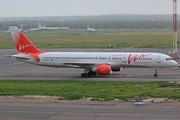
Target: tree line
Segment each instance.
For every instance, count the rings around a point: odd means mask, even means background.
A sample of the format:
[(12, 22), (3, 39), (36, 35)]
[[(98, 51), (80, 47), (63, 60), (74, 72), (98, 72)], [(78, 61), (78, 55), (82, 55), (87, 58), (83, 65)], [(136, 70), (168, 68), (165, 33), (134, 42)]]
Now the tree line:
[[(89, 28), (100, 29), (173, 29), (173, 21), (171, 20), (157, 20), (153, 21), (149, 20), (78, 20), (60, 21), (45, 21), (27, 20), (23, 20), (21, 21), (4, 21), (0, 22), (0, 30), (7, 30), (9, 26), (20, 26), (21, 24), (26, 25), (22, 28), (27, 29), (36, 28), (38, 23), (41, 23), (42, 26), (53, 27), (68, 27), (71, 29), (86, 29), (88, 24), (91, 27)], [(180, 21), (178, 21), (178, 30), (180, 27)]]

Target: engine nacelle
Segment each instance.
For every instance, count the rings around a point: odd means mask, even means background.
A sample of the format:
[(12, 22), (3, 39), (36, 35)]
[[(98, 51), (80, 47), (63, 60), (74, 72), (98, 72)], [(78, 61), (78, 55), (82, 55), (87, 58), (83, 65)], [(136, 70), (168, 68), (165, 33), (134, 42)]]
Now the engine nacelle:
[(112, 69), (110, 65), (99, 65), (96, 67), (92, 68), (92, 72), (95, 72), (101, 75), (108, 75), (112, 73)]
[(117, 68), (113, 68), (112, 71), (121, 71), (125, 68), (124, 67), (121, 67)]

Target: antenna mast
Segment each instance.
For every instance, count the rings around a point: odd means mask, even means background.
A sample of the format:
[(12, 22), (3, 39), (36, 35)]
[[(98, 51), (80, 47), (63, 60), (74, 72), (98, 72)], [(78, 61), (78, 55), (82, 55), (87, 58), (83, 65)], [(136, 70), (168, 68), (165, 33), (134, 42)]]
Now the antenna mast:
[(174, 58), (177, 59), (177, 0), (173, 0), (173, 48)]

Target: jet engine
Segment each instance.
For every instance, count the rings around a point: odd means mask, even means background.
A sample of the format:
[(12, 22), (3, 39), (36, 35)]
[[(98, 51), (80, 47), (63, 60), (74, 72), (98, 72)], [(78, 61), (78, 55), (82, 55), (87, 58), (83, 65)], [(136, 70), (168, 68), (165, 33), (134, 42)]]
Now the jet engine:
[(108, 75), (112, 73), (112, 69), (110, 65), (99, 65), (96, 67), (92, 68), (92, 72), (95, 72), (101, 75)]

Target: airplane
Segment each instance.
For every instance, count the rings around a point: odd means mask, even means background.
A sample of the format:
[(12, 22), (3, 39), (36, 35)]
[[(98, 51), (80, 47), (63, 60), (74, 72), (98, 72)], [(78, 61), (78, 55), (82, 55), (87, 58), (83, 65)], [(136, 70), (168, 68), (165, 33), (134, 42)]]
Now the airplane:
[[(20, 30), (22, 33), (24, 31), (23, 26), (26, 26), (21, 24), (20, 27), (19, 31)], [(10, 29), (9, 28), (6, 32), (6, 33), (10, 33)]]
[(55, 30), (69, 30), (71, 28), (65, 27), (45, 27), (45, 24), (43, 28), (39, 22), (37, 25), (38, 29), (43, 30), (50, 30), (48, 31)]
[(89, 28), (89, 25), (87, 25), (87, 29), (84, 30), (90, 32), (91, 31), (95, 32), (96, 30), (92, 28)]
[(19, 31), (20, 30), (22, 33), (24, 31), (23, 26), (26, 26), (21, 24), (20, 27)]
[(81, 74), (81, 77), (89, 77), (89, 76), (98, 74), (103, 75), (109, 75), (114, 71), (121, 71), (126, 67), (136, 67), (151, 68), (155, 68), (155, 72), (154, 77), (157, 77), (158, 69), (161, 68), (165, 68), (174, 67), (178, 66), (176, 61), (175, 61), (169, 56), (164, 54), (158, 53), (148, 53), (126, 52), (45, 52), (38, 50), (28, 38), (15, 26), (10, 26), (9, 28), (18, 53), (18, 54), (11, 55), (9, 56), (12, 60), (13, 59), (41, 66), (51, 67), (58, 68), (80, 68), (84, 69), (84, 73)]

